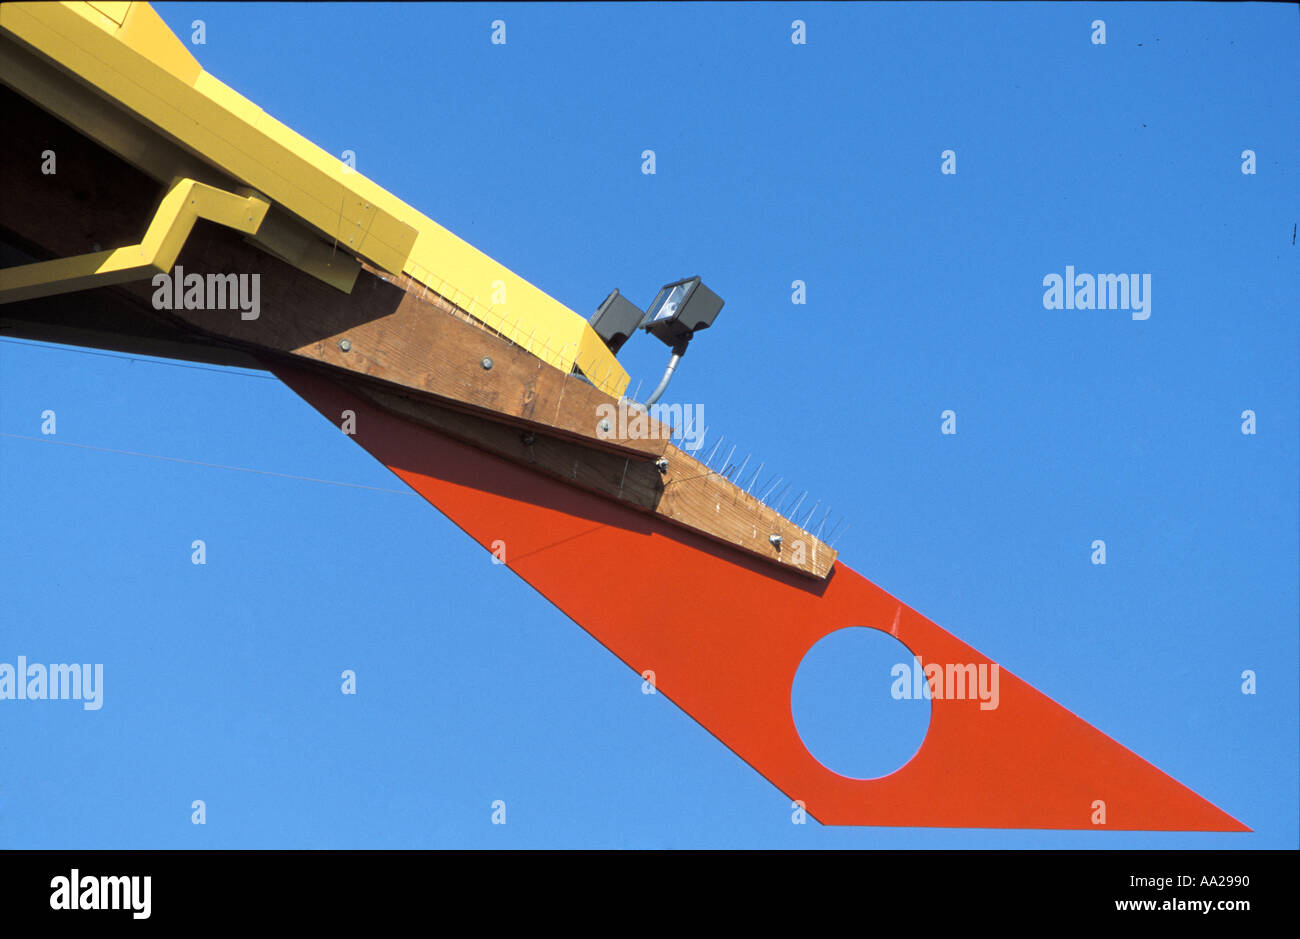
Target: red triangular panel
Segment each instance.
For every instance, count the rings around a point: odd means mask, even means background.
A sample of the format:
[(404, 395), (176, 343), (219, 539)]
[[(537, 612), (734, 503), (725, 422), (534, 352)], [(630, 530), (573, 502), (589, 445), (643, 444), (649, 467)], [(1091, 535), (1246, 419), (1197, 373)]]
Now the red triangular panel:
[[(891, 775), (877, 780), (852, 780), (828, 770), (808, 754), (796, 731), (790, 705), (792, 684), (802, 657), (820, 638), (844, 626), (868, 626), (891, 632), (925, 662), (991, 664), (990, 660), (839, 562), (827, 582), (794, 575), (648, 515), (531, 472), (520, 466), (390, 415), (326, 379), (276, 366), (276, 374), (333, 422), (348, 408), (357, 413), (355, 440), (488, 550), (498, 538), (507, 544), (507, 562), (513, 570), (639, 674), (652, 668), (658, 689), (817, 819), (827, 824), (1002, 828), (1249, 831), (1242, 824), (1002, 668), (999, 707), (982, 711), (977, 700), (933, 700), (929, 732), (914, 759)], [(1093, 825), (1094, 801), (1105, 801), (1106, 825)]]

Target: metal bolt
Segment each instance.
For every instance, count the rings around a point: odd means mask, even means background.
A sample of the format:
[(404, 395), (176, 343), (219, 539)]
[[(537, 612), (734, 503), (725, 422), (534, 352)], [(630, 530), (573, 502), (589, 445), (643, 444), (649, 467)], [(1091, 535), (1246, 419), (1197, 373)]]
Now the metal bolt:
[(490, 370), (493, 366), (493, 361), (491, 357), (485, 356), (481, 360), (481, 365), (484, 370)]
[(598, 425), (598, 429), (603, 433), (608, 433), (611, 429), (611, 425), (609, 419), (602, 419)]
[(774, 533), (769, 536), (769, 541), (779, 552), (782, 542), (782, 535)]
[(340, 349), (344, 352), (348, 352), (351, 348), (351, 344), (349, 340), (345, 339), (341, 339), (338, 344)]
[(522, 442), (527, 446), (532, 446), (535, 442), (535, 435), (531, 432), (523, 432), (521, 435)]
[(655, 465), (661, 474), (666, 474), (668, 468), (669, 462), (667, 458), (662, 456), (655, 461)]

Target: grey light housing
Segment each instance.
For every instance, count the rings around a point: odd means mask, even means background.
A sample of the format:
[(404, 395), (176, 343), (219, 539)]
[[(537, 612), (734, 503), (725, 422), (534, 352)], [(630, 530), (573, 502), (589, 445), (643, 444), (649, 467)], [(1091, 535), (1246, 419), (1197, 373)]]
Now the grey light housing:
[(637, 306), (622, 296), (616, 287), (603, 301), (589, 320), (591, 326), (613, 354), (617, 355), (621, 347), (635, 331), (643, 318), (644, 312)]
[(639, 325), (670, 347), (683, 350), (694, 332), (710, 327), (725, 302), (701, 282), (700, 276), (696, 276), (663, 286)]

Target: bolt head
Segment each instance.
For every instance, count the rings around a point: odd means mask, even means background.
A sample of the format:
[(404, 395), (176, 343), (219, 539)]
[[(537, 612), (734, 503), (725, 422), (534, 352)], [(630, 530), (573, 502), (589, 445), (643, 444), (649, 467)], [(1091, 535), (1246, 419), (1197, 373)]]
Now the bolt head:
[(338, 342), (339, 347), (342, 351), (346, 352), (350, 351), (351, 347), (350, 341), (346, 339), (343, 339)]
[(484, 370), (490, 370), (493, 366), (493, 361), (491, 357), (485, 356), (481, 360), (481, 365)]
[(774, 533), (769, 536), (769, 542), (779, 550), (782, 543), (782, 535)]

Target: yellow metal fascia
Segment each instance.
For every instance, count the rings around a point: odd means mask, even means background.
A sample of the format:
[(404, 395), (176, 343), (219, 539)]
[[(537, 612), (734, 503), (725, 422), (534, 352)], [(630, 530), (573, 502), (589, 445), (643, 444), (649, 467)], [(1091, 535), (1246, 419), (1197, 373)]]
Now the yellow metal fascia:
[(351, 174), (352, 184), (365, 199), (415, 229), (419, 234), (402, 273), (432, 289), (538, 357), (567, 373), (576, 364), (597, 387), (616, 397), (624, 393), (630, 377), (586, 320), (529, 282), (360, 174)]
[[(287, 149), (296, 149), (322, 171), (339, 171), (349, 190), (362, 200), (365, 207), (389, 215), (418, 233), (414, 244), (400, 271), (445, 297), (555, 367), (568, 372), (576, 363), (594, 383), (616, 397), (624, 391), (630, 378), (587, 321), (509, 269), (305, 139), (205, 72), (195, 87), (251, 123)], [(364, 256), (350, 232), (339, 244)]]
[[(120, 110), (116, 105), (39, 56), (0, 35), (0, 72), (6, 83), (50, 113), (55, 114), (93, 140), (164, 185), (177, 178), (188, 177), (222, 189), (234, 189), (239, 183)], [(349, 294), (362, 267), (355, 257), (322, 241), (317, 230), (282, 211), (270, 213), (256, 236), (245, 238), (254, 246), (343, 292)]]
[(163, 185), (178, 177), (191, 177), (223, 189), (236, 186), (236, 181), (132, 117), (114, 103), (0, 31), (0, 73), (5, 84), (149, 176)]
[(175, 35), (148, 2), (131, 2), (123, 5), (130, 7), (117, 33), (117, 39), (139, 52), (180, 80), (191, 86), (202, 72), (201, 65), (179, 37)]
[(56, 295), (97, 287), (117, 285), (170, 271), (197, 219), (203, 218), (249, 234), (257, 234), (269, 208), (268, 202), (253, 195), (241, 196), (189, 179), (177, 180), (165, 195), (140, 244), (48, 261), (0, 269), (0, 304)]
[(110, 31), (114, 30), (122, 25), (131, 4), (129, 0), (114, 2), (101, 2), (95, 0), (80, 5), (78, 12), (92, 22), (99, 24), (105, 29)]
[(0, 26), (230, 175), (265, 194), (352, 250), (386, 270), (401, 271), (417, 233), (349, 191), (342, 179), (342, 164), (300, 137), (293, 148), (258, 131), (261, 111), (202, 71), (191, 86), (93, 21), (85, 3), (6, 3), (0, 6)]
[(350, 294), (363, 266), (351, 253), (333, 249), (319, 238), (314, 231), (306, 228), (282, 211), (273, 207), (256, 235), (246, 235), (245, 240), (261, 250), (343, 292)]
[(389, 271), (400, 271), (441, 294), (552, 365), (567, 371), (575, 364), (601, 389), (616, 396), (625, 390), (629, 376), (582, 317), (316, 146), (201, 69), (192, 81), (174, 47), (164, 55), (158, 26), (179, 43), (147, 4), (133, 3), (116, 31), (113, 19), (86, 3), (0, 4), (0, 26), (225, 172), (251, 186), (325, 234), (339, 246)]

